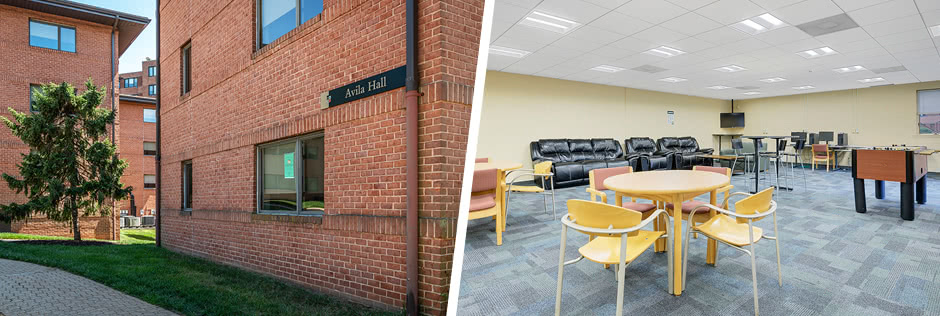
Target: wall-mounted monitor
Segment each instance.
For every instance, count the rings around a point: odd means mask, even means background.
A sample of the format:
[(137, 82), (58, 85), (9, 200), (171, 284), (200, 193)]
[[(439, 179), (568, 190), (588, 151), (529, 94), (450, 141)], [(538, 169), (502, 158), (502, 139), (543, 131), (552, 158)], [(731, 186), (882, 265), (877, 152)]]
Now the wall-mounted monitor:
[(745, 127), (745, 118), (744, 113), (720, 113), (721, 128), (738, 128)]

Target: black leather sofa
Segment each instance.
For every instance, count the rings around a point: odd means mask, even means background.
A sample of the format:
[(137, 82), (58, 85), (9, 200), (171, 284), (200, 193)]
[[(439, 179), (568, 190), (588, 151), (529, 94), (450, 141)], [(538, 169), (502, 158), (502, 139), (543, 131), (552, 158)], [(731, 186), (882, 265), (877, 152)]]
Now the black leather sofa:
[(711, 154), (715, 151), (710, 148), (700, 148), (695, 137), (664, 137), (657, 140), (657, 146), (660, 151), (673, 153), (674, 169), (690, 169), (696, 165), (706, 165), (711, 166), (714, 161), (701, 156)]
[(674, 153), (660, 151), (656, 143), (652, 138), (643, 137), (626, 138), (624, 142), (625, 146), (626, 155), (636, 155), (640, 158), (638, 171), (659, 170), (669, 170), (674, 169)]
[(640, 159), (637, 155), (625, 157), (620, 143), (613, 139), (607, 138), (605, 139), (544, 139), (530, 142), (530, 150), (533, 163), (548, 161), (553, 161), (552, 171), (554, 175), (554, 184), (556, 188), (584, 185), (589, 183), (589, 172), (594, 169), (611, 167), (632, 166), (636, 171)]

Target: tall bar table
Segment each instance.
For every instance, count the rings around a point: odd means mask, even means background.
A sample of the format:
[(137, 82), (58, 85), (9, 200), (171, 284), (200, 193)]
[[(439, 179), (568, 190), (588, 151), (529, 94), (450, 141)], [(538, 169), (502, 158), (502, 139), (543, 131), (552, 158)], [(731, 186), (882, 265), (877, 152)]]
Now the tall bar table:
[[(793, 136), (742, 136), (743, 138), (747, 138), (753, 140), (755, 149), (755, 189), (750, 193), (755, 194), (760, 191), (759, 183), (760, 175), (760, 154), (759, 145), (762, 141), (760, 140), (767, 138), (775, 140), (775, 153), (777, 157), (780, 157), (779, 144), (781, 139), (791, 138)], [(780, 159), (776, 160), (776, 172), (778, 179), (780, 169), (779, 167)], [(776, 187), (781, 190), (791, 191), (792, 188), (780, 186)]]

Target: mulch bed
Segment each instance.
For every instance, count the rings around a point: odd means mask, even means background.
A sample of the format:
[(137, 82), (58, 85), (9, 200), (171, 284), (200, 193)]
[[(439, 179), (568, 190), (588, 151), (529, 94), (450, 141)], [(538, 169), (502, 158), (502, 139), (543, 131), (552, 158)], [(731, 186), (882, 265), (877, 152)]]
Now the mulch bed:
[(55, 245), (78, 246), (98, 246), (115, 245), (111, 242), (99, 241), (89, 241), (59, 240), (2, 240), (8, 242), (21, 244), (42, 245)]

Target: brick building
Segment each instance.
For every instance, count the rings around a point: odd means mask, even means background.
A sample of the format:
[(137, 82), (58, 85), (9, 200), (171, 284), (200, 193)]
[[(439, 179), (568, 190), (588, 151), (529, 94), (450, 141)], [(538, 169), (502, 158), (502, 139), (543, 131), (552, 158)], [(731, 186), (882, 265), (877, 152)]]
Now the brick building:
[(156, 87), (157, 81), (157, 61), (148, 59), (142, 62), (141, 71), (128, 73), (123, 73), (119, 75), (119, 88), (120, 94), (125, 95), (138, 96), (155, 97), (157, 89)]
[[(163, 247), (264, 273), (323, 292), (393, 309), (405, 306), (409, 280), (418, 280), (417, 296), (422, 314), (444, 314), (449, 286), (457, 216), (484, 0), (418, 0), (416, 7), (416, 78), (420, 104), (415, 115), (408, 114), (404, 84), (407, 68), (407, 0), (328, 0), (267, 3), (263, 0), (158, 1), (160, 149), (158, 241)], [(407, 256), (409, 232), (418, 232), (417, 278), (408, 279)], [(419, 229), (407, 230), (409, 201), (417, 204)], [(408, 131), (417, 130), (417, 160), (408, 160)], [(417, 175), (417, 186), (407, 187), (408, 177)], [(418, 169), (409, 174), (408, 161), (417, 161)], [(408, 129), (409, 118), (416, 118), (418, 129)], [(409, 189), (417, 187), (416, 195), (409, 199)]]
[[(8, 107), (24, 113), (30, 110), (31, 87), (39, 84), (69, 82), (81, 90), (85, 81), (90, 77), (97, 86), (106, 85), (109, 95), (103, 102), (102, 107), (116, 108), (118, 103), (112, 104), (114, 89), (117, 85), (118, 59), (151, 20), (146, 18), (64, 0), (29, 1), (17, 0), (2, 0), (0, 5), (0, 56), (4, 56), (0, 64), (0, 114), (9, 118)], [(29, 149), (5, 127), (0, 127), (0, 172), (17, 174), (21, 155)], [(0, 223), (0, 230), (34, 234), (72, 236), (68, 224), (55, 223), (41, 218), (33, 218), (23, 222)], [(104, 217), (81, 218), (80, 223), (83, 237), (109, 239), (120, 236), (116, 218)], [(0, 183), (0, 203), (23, 202), (25, 197), (10, 190), (5, 183)], [(119, 132), (119, 124), (114, 124), (113, 135)]]
[(154, 208), (156, 196), (156, 164), (155, 160), (156, 150), (156, 98), (127, 95), (122, 93), (119, 97), (120, 111), (119, 124), (121, 128), (119, 132), (120, 157), (128, 163), (122, 179), (124, 185), (133, 187), (132, 198), (118, 202), (116, 208), (122, 213), (132, 216), (154, 215)]

